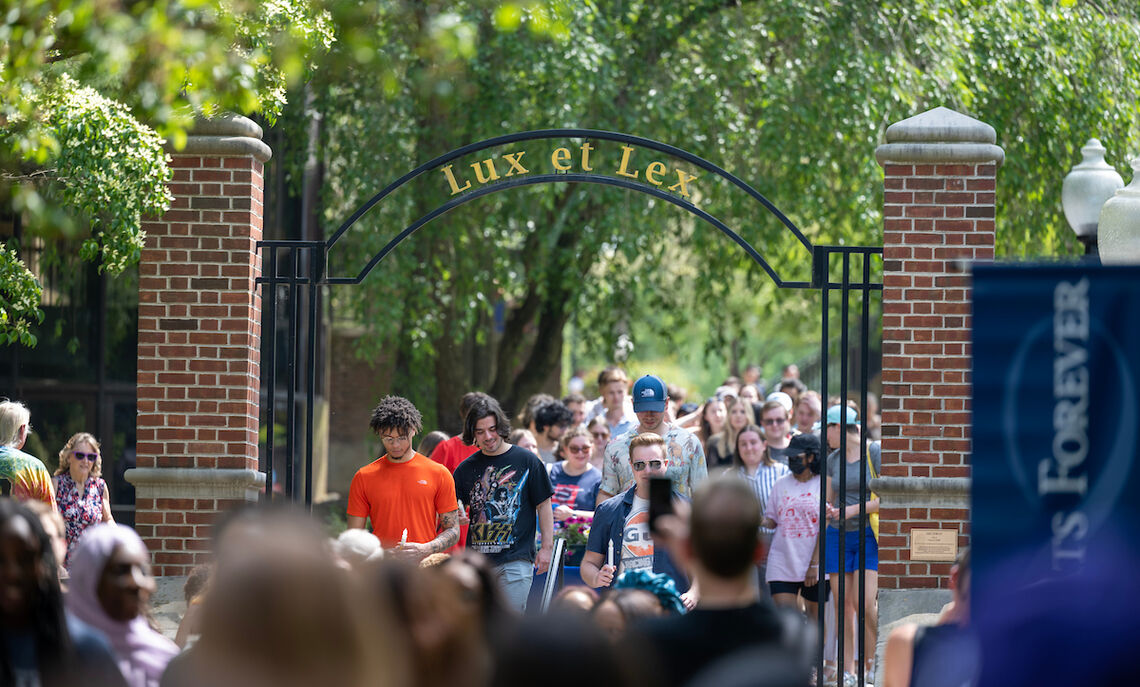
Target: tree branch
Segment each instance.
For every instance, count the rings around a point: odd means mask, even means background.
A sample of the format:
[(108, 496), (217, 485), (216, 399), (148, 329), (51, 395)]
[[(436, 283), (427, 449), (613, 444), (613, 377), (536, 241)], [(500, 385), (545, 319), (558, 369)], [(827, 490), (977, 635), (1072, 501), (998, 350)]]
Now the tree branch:
[(634, 33), (650, 37), (655, 44), (644, 44), (645, 65), (656, 65), (663, 54), (675, 46), (680, 39), (698, 25), (722, 10), (732, 8), (738, 8), (756, 0), (715, 0), (695, 6), (691, 11), (672, 26), (667, 28), (663, 34), (656, 34), (640, 24), (648, 19), (648, 14), (639, 18), (637, 29)]
[(0, 179), (19, 183), (32, 181), (33, 182), (49, 180), (60, 181), (67, 181), (68, 177), (58, 177), (53, 175), (58, 171), (54, 168), (30, 172), (26, 174), (15, 174), (5, 171), (0, 173)]

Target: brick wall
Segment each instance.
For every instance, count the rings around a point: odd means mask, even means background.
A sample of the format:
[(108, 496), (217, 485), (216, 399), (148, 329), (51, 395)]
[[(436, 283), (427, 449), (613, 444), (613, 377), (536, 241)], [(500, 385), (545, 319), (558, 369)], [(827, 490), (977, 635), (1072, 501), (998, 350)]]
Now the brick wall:
[[(883, 478), (898, 492), (883, 495), (880, 526), (880, 586), (884, 589), (947, 588), (950, 564), (909, 560), (912, 528), (956, 530), (960, 547), (969, 544), (968, 480), (970, 473), (970, 285), (967, 262), (993, 259), (996, 174), (1003, 153), (994, 143), (994, 129), (963, 115), (940, 108), (893, 125), (877, 155), (884, 168), (884, 249), (882, 411)], [(962, 499), (946, 498), (946, 484), (967, 484), (955, 491)]]
[[(255, 244), (262, 234), (263, 155), (251, 154), (231, 137), (197, 135), (182, 153), (171, 156), (173, 205), (163, 217), (146, 223), (147, 238), (140, 265), (139, 295), (137, 467), (128, 478), (137, 485), (136, 527), (151, 551), (157, 575), (185, 574), (190, 566), (204, 561), (210, 524), (219, 512), (246, 498), (194, 498), (204, 484), (217, 484), (236, 477), (232, 470), (247, 476), (258, 469), (260, 297), (255, 281), (261, 270)], [(235, 120), (241, 131), (250, 131), (253, 122)], [(207, 476), (193, 471), (221, 471)]]

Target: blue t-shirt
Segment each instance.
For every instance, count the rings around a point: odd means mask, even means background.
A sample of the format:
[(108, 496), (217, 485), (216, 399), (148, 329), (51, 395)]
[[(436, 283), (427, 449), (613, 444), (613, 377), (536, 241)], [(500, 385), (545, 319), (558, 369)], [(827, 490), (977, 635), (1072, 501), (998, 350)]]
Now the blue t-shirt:
[(549, 476), (554, 489), (551, 499), (552, 507), (556, 508), (561, 505), (566, 505), (575, 510), (594, 511), (597, 495), (602, 478), (602, 472), (590, 464), (585, 472), (576, 476), (570, 475), (564, 471), (564, 462), (560, 461), (549, 466)]

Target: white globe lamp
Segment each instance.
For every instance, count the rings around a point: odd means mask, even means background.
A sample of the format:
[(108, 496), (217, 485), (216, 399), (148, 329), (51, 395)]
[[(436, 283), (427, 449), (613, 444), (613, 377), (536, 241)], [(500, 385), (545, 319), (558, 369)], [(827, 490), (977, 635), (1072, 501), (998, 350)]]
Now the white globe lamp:
[(1105, 162), (1104, 157), (1106, 150), (1096, 138), (1089, 140), (1081, 150), (1083, 158), (1063, 180), (1062, 203), (1066, 220), (1084, 246), (1086, 256), (1096, 254), (1098, 238), (1098, 224), (1102, 206), (1111, 198), (1116, 191), (1124, 186), (1123, 180), (1116, 170)]
[(1099, 215), (1099, 243), (1098, 250), (1102, 264), (1140, 264), (1140, 157), (1132, 160), (1133, 177), (1129, 185), (1116, 191), (1114, 195), (1103, 205)]

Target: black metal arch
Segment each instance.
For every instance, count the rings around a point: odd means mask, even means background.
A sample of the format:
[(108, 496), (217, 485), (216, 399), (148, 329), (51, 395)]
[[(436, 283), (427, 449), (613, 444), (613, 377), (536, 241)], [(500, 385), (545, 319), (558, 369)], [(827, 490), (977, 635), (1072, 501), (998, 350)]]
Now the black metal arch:
[[(447, 163), (475, 152), (521, 141), (574, 138), (615, 141), (654, 150), (685, 161), (726, 180), (741, 189), (768, 210), (812, 255), (814, 247), (798, 227), (761, 193), (735, 175), (704, 159), (680, 148), (654, 140), (622, 133), (600, 130), (567, 128), (528, 131), (490, 138), (458, 148), (422, 164), (391, 183), (360, 206), (334, 233), (325, 244), (329, 252), (345, 233), (376, 204), (409, 182)], [(398, 244), (428, 222), (465, 203), (494, 192), (531, 185), (550, 183), (591, 183), (615, 186), (645, 193), (669, 202), (711, 224), (743, 248), (781, 288), (807, 288), (810, 283), (784, 281), (751, 244), (721, 221), (687, 201), (651, 185), (599, 174), (565, 173), (551, 173), (534, 175), (485, 185), (450, 200), (413, 222), (385, 245), (356, 277), (327, 278), (325, 284), (357, 284)]]
[[(432, 159), (397, 179), (360, 206), (327, 241), (264, 240), (256, 242), (265, 268), (256, 282), (263, 287), (263, 389), (268, 392), (264, 462), (267, 498), (272, 498), (278, 376), (277, 334), (280, 328), (286, 345), (281, 359), (289, 384), (284, 390), (284, 497), (311, 505), (315, 428), (314, 424), (319, 308), (323, 286), (358, 284), (401, 242), (427, 223), (464, 204), (493, 193), (531, 185), (553, 183), (581, 183), (607, 185), (637, 191), (671, 203), (718, 229), (743, 249), (781, 288), (816, 289), (821, 293), (821, 351), (820, 394), (827, 399), (835, 384), (828, 376), (829, 348), (833, 324), (829, 323), (830, 294), (837, 291), (840, 308), (839, 397), (849, 398), (848, 367), (850, 296), (859, 295), (860, 378), (857, 383), (860, 408), (867, 407), (868, 363), (871, 294), (882, 290), (882, 282), (872, 279), (872, 260), (882, 260), (882, 246), (814, 246), (788, 218), (758, 191), (731, 173), (687, 151), (654, 140), (619, 133), (584, 129), (550, 129), (508, 134), (468, 145)], [(647, 183), (600, 174), (578, 173), (531, 174), (485, 184), (453, 197), (413, 222), (392, 238), (355, 277), (328, 277), (327, 256), (339, 239), (370, 209), (405, 184), (453, 160), (478, 151), (520, 141), (558, 138), (596, 139), (626, 143), (667, 154), (727, 180), (757, 201), (781, 222), (809, 252), (812, 269), (810, 282), (784, 281), (754, 246), (716, 217), (683, 198)], [(861, 677), (867, 648), (864, 644), (864, 569), (858, 569), (858, 671)], [(844, 628), (845, 562), (841, 555), (838, 586), (839, 626)], [(860, 518), (865, 517), (869, 485), (862, 470), (860, 476)], [(846, 489), (846, 461), (839, 461), (838, 501), (843, 503)], [(824, 540), (826, 498), (821, 488), (818, 537)], [(825, 585), (826, 547), (821, 547), (818, 584)], [(824, 628), (824, 606), (820, 604), (817, 615), (821, 636)], [(817, 675), (823, 675), (823, 649), (816, 656)], [(282, 299), (285, 326), (278, 327), (278, 302)], [(834, 261), (842, 266), (838, 281), (832, 276)], [(303, 498), (296, 494), (298, 478), (303, 479)], [(865, 531), (860, 532), (860, 550), (867, 546)], [(839, 643), (838, 664), (843, 666), (843, 642)], [(560, 579), (547, 587), (546, 597), (561, 583)], [(866, 455), (866, 434), (861, 437), (861, 453)], [(304, 423), (303, 439), (298, 432), (302, 419)], [(839, 531), (847, 516), (840, 515)]]
[(430, 221), (463, 204), (493, 193), (523, 186), (552, 183), (583, 183), (615, 186), (640, 191), (678, 206), (717, 228), (741, 247), (773, 280), (780, 288), (811, 288), (811, 282), (784, 281), (750, 243), (717, 218), (688, 201), (651, 185), (600, 175), (573, 173), (552, 173), (528, 176), (485, 185), (446, 202), (409, 225), (385, 245), (355, 277), (328, 277), (326, 283), (332, 284), (358, 284), (402, 241)]

